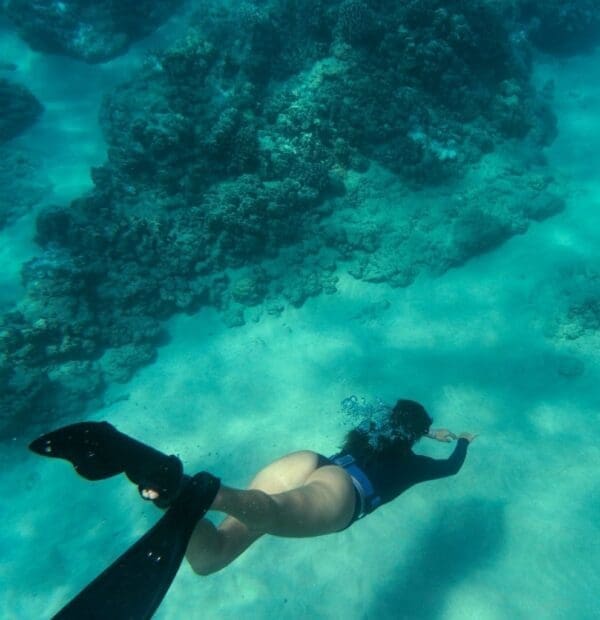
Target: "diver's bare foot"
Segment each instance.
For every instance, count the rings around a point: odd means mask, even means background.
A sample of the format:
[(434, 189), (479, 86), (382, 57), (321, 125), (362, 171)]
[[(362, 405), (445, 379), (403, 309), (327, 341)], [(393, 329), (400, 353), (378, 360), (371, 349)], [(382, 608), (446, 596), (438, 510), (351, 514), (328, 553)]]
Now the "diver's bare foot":
[(152, 489), (142, 489), (140, 493), (143, 498), (147, 500), (153, 501), (159, 498), (159, 493)]

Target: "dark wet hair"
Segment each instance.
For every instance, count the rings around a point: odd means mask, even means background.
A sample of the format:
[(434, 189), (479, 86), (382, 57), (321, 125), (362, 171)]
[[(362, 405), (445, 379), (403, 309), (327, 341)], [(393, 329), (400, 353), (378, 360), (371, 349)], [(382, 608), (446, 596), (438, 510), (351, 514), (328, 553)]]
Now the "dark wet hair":
[(428, 432), (433, 420), (421, 404), (413, 400), (400, 399), (396, 403), (381, 420), (370, 419), (348, 432), (340, 449), (340, 453), (351, 454), (358, 463), (364, 465), (375, 460), (386, 460), (409, 451), (416, 442)]

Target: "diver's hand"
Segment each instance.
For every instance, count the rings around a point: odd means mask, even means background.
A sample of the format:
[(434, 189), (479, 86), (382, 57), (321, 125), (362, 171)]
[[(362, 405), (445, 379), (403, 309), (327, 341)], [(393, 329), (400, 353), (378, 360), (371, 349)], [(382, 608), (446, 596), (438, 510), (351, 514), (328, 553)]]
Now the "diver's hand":
[(458, 439), (462, 438), (466, 439), (469, 443), (472, 443), (478, 435), (476, 434), (472, 434), (467, 432), (463, 432), (459, 434)]
[(429, 435), (429, 437), (438, 441), (448, 443), (456, 439), (456, 435), (450, 431), (446, 429), (431, 429)]

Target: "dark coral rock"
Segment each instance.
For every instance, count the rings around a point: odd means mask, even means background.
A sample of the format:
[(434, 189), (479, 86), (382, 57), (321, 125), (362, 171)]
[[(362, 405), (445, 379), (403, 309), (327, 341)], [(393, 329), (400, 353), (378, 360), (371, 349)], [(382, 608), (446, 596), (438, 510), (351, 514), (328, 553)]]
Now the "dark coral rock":
[(525, 232), (531, 220), (541, 220), (562, 211), (565, 204), (564, 199), (557, 191), (556, 185), (551, 177), (532, 172), (524, 174), (520, 171), (506, 171), (505, 174), (492, 180), (479, 191), (473, 191), (457, 195), (451, 203), (454, 216), (453, 227), (453, 257), (450, 262), (462, 263), (468, 258), (493, 248), (497, 246), (513, 235)]
[(567, 339), (574, 340), (586, 334), (597, 333), (600, 329), (600, 297), (589, 296), (581, 301), (575, 302), (569, 307), (564, 324), (563, 334)]
[(302, 229), (302, 223), (306, 212), (315, 202), (318, 191), (306, 185), (291, 180), (266, 184), (254, 175), (243, 175), (234, 182), (222, 183), (205, 194), (205, 222), (212, 239), (225, 263), (234, 266), (240, 266), (249, 260), (255, 260), (259, 257), (275, 254), (278, 247), (298, 239)]
[(6, 437), (13, 433), (22, 431), (22, 426), (30, 424), (34, 420), (43, 420), (46, 414), (46, 404), (52, 399), (52, 388), (51, 383), (46, 374), (42, 371), (21, 366), (5, 360), (0, 355), (0, 437)]
[(234, 281), (232, 289), (232, 296), (235, 301), (246, 306), (254, 306), (262, 302), (267, 291), (266, 275), (263, 270), (256, 269)]
[(71, 337), (77, 338), (78, 325), (65, 325), (57, 320), (41, 318), (34, 320), (18, 312), (13, 312), (4, 316), (0, 322), (0, 436), (5, 436), (9, 433), (22, 432), (23, 427), (35, 420), (39, 422), (46, 420), (51, 421), (65, 417), (81, 415), (92, 401), (102, 393), (104, 384), (97, 365), (77, 357), (92, 358), (94, 351), (83, 351), (77, 346), (70, 352), (68, 342)]
[[(402, 26), (390, 41), (397, 39), (408, 56), (402, 61), (404, 67), (420, 80), (428, 90), (435, 94), (444, 96), (453, 106), (466, 99), (467, 92), (476, 97), (485, 97), (488, 89), (512, 73), (518, 67), (510, 38), (510, 25), (504, 18), (495, 4), (476, 0), (461, 0), (450, 4), (436, 0), (412, 0), (401, 13)], [(479, 81), (479, 89), (472, 88)]]
[(352, 45), (371, 43), (374, 42), (381, 31), (377, 22), (375, 14), (364, 0), (344, 0), (340, 5), (338, 11), (338, 22), (336, 26), (336, 31), (343, 41)]
[(52, 205), (41, 212), (37, 219), (37, 232), (36, 241), (39, 245), (46, 246), (53, 243), (62, 246), (68, 245), (70, 241), (74, 239), (77, 233), (76, 226), (74, 221), (77, 216), (77, 211), (62, 206)]
[(568, 55), (591, 52), (600, 42), (600, 6), (596, 0), (520, 0), (521, 19), (525, 22), (531, 41), (542, 51), (559, 55)]
[(61, 417), (67, 413), (76, 412), (82, 408), (82, 403), (87, 403), (101, 394), (104, 387), (103, 377), (98, 364), (88, 361), (69, 361), (52, 369), (47, 375), (55, 387), (55, 399), (61, 409), (60, 413)]
[(45, 52), (63, 54), (92, 63), (103, 62), (125, 52), (132, 43), (148, 35), (169, 18), (182, 4), (182, 0), (122, 0), (118, 2), (107, 0), (63, 0), (50, 2), (46, 0), (9, 0), (6, 9), (6, 14), (15, 25), (21, 37), (26, 40), (33, 49)]
[(255, 170), (258, 163), (258, 141), (256, 127), (251, 124), (245, 124), (240, 110), (233, 108), (227, 108), (221, 114), (210, 131), (205, 143), (207, 151), (214, 160), (221, 163), (223, 170), (230, 174), (241, 174)]
[(530, 192), (529, 194), (525, 194), (522, 199), (524, 204), (524, 211), (525, 215), (533, 220), (540, 221), (557, 214), (564, 210), (565, 206), (565, 199), (561, 196), (548, 192)]
[(504, 135), (510, 138), (522, 138), (527, 135), (533, 124), (530, 114), (524, 101), (524, 97), (521, 85), (512, 81), (504, 81), (500, 90), (494, 99), (493, 108), (494, 117), (500, 129)]
[(585, 363), (580, 358), (570, 355), (562, 355), (558, 358), (557, 365), (557, 371), (559, 375), (569, 379), (572, 379), (583, 375), (585, 368)]
[(485, 210), (473, 204), (470, 208), (462, 209), (455, 221), (453, 235), (454, 245), (460, 257), (465, 256), (469, 257), (478, 254), (495, 247), (512, 235), (518, 232), (524, 232), (524, 222), (512, 217), (509, 209), (500, 209), (496, 208)]
[(259, 95), (241, 74), (243, 68), (224, 67), (225, 59), (219, 55), (217, 47), (193, 31), (181, 43), (150, 60), (135, 79), (117, 89), (106, 98), (101, 111), (101, 122), (109, 147), (109, 164), (120, 182), (116, 188), (123, 196), (135, 199), (135, 194), (147, 190), (174, 195), (183, 191), (200, 194), (218, 178), (253, 171), (258, 163), (258, 147), (257, 128), (253, 118), (253, 110), (260, 102)]
[(17, 148), (14, 142), (0, 146), (0, 228), (15, 221), (41, 202), (51, 189), (51, 184), (43, 179), (43, 163), (40, 157), (34, 154), (28, 149)]
[(595, 338), (600, 330), (600, 272), (586, 260), (579, 264), (572, 265), (558, 274), (561, 293), (557, 310), (557, 326), (556, 335), (560, 338), (568, 340), (574, 340), (588, 336)]
[(321, 275), (318, 271), (301, 270), (289, 275), (282, 292), (284, 297), (288, 300), (290, 304), (296, 307), (301, 307), (309, 297), (317, 296), (323, 292), (323, 283)]
[(19, 135), (35, 123), (43, 111), (43, 107), (33, 94), (23, 86), (3, 78), (0, 78), (0, 144), (9, 140)]
[(130, 344), (125, 344), (124, 346), (109, 348), (99, 361), (104, 380), (108, 383), (112, 382), (123, 383), (129, 381), (137, 369), (153, 361), (157, 355), (154, 347), (148, 344), (142, 344), (138, 345)]
[(244, 73), (255, 83), (262, 83), (273, 78), (281, 79), (309, 65), (313, 61), (325, 54), (332, 37), (333, 18), (328, 1), (322, 0), (285, 0), (281, 2), (275, 2), (264, 8), (250, 3), (241, 3), (234, 18), (237, 23), (233, 32), (241, 29), (248, 33), (248, 37), (240, 43), (232, 45), (232, 55), (244, 68)]

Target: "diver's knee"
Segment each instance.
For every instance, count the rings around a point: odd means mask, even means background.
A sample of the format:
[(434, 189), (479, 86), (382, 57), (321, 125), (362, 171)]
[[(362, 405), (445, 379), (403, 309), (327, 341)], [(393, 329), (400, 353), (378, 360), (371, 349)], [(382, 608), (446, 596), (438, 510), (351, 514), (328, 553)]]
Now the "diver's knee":
[(188, 560), (191, 567), (195, 574), (199, 576), (207, 576), (215, 573), (221, 570), (224, 566), (222, 563), (202, 561), (200, 560)]
[(215, 573), (220, 569), (206, 565), (201, 565), (199, 566), (192, 566), (194, 573), (198, 576), (207, 576)]

